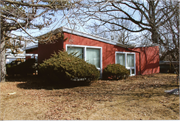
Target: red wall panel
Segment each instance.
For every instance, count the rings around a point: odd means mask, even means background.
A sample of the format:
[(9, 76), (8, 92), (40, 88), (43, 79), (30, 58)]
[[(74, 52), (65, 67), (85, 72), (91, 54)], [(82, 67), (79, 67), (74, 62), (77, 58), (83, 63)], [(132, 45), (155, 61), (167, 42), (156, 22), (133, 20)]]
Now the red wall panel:
[(136, 56), (137, 58), (136, 57), (137, 65), (135, 66), (139, 66), (136, 68), (140, 68), (137, 70), (140, 71), (141, 74), (144, 75), (148, 74), (159, 73), (160, 69), (159, 64), (159, 47), (157, 46), (153, 46), (149, 47), (143, 47), (131, 49), (134, 51), (137, 51), (141, 53), (137, 55), (140, 55), (140, 58)]
[(26, 54), (38, 54), (38, 48), (34, 48), (32, 49), (26, 50)]
[(63, 43), (63, 47), (66, 48), (66, 44), (82, 45), (89, 46), (93, 46), (102, 47), (102, 58), (103, 62), (102, 64), (103, 70), (108, 64), (112, 64), (115, 63), (115, 51), (127, 52), (131, 52), (131, 51), (121, 47), (110, 44), (103, 42), (87, 38), (75, 35), (68, 33), (64, 33), (65, 37), (69, 38)]
[(58, 52), (59, 50), (63, 50), (63, 41), (59, 39), (53, 42), (54, 43), (40, 44), (39, 42), (38, 46), (39, 50), (38, 51), (38, 62), (41, 63), (46, 59), (50, 58), (51, 56), (54, 52)]

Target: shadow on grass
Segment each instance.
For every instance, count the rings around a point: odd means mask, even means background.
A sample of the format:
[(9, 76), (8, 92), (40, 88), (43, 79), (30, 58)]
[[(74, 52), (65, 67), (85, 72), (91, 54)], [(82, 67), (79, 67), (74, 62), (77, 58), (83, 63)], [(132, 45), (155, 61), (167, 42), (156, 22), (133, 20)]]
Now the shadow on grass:
[(60, 79), (64, 81), (62, 82), (54, 81), (50, 80), (46, 81), (48, 80), (43, 80), (41, 77), (37, 76), (28, 76), (24, 77), (20, 76), (18, 77), (9, 77), (9, 79), (7, 79), (7, 82), (23, 82), (25, 83), (21, 83), (17, 84), (18, 89), (19, 88), (26, 89), (44, 89), (48, 90), (57, 89), (72, 88), (82, 86), (89, 86), (90, 84), (90, 82), (80, 81), (65, 81), (62, 79)]
[(6, 76), (6, 82), (28, 82), (26, 81), (32, 80), (38, 77), (34, 75), (23, 76), (17, 75), (15, 76)]

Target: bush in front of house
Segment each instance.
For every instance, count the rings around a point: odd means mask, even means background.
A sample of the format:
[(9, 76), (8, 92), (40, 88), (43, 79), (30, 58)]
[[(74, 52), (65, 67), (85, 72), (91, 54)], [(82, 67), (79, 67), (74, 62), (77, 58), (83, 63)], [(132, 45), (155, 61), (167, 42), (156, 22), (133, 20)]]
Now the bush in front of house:
[(28, 74), (33, 74), (34, 73), (36, 69), (35, 64), (35, 59), (27, 59), (29, 60), (24, 61), (26, 62), (16, 63), (16, 61), (11, 62), (11, 63), (6, 65), (7, 74), (10, 75), (19, 74), (24, 76)]
[(119, 64), (108, 64), (110, 65), (106, 65), (108, 66), (104, 68), (103, 73), (103, 79), (108, 79), (115, 80), (127, 78), (129, 75), (129, 71), (123, 66)]
[(64, 82), (75, 80), (89, 81), (87, 82), (89, 82), (93, 80), (97, 80), (98, 79), (100, 74), (96, 67), (93, 65), (88, 63), (82, 59), (79, 58), (74, 56), (77, 53), (73, 53), (69, 54), (65, 51), (59, 51), (58, 53), (54, 53), (51, 57), (40, 64), (38, 68), (40, 69), (38, 71), (41, 77), (41, 75), (44, 77), (49, 80), (55, 81)]

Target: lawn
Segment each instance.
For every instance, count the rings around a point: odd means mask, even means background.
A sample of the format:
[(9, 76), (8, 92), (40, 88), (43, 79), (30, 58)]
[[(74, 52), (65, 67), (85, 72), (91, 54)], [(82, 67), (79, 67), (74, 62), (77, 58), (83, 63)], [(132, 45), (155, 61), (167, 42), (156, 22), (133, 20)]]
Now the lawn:
[(167, 94), (163, 91), (178, 88), (178, 86), (176, 83), (176, 74), (154, 74), (156, 75), (139, 76), (133, 77), (129, 77), (128, 79), (116, 81), (99, 80), (93, 83), (89, 86), (76, 86), (72, 87), (72, 85), (64, 87), (55, 83), (48, 83), (40, 80), (36, 77), (20, 78), (21, 77), (8, 78), (9, 82), (0, 82), (0, 120), (72, 120), (130, 120), (166, 120), (179, 119), (179, 96)]

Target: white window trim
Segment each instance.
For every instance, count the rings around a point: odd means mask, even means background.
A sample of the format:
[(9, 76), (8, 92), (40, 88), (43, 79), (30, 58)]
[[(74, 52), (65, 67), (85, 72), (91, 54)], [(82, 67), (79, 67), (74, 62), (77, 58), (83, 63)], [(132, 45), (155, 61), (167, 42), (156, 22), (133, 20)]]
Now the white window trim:
[(66, 44), (66, 50), (67, 52), (67, 47), (82, 47), (84, 52), (83, 54), (85, 62), (86, 60), (86, 49), (89, 48), (100, 49), (100, 68), (96, 68), (100, 71), (100, 77), (102, 77), (102, 66), (103, 68), (102, 63), (103, 63), (102, 56), (102, 47), (94, 46), (78, 45)]
[[(137, 55), (133, 52), (124, 52), (116, 51), (115, 54), (115, 62), (117, 65), (117, 55), (118, 53), (123, 54), (125, 54), (125, 68), (129, 70), (130, 70), (130, 76), (135, 76), (136, 74), (136, 56), (134, 55)], [(133, 54), (134, 56), (134, 67), (127, 67), (127, 54)], [(132, 74), (132, 69), (134, 69), (134, 74)]]

